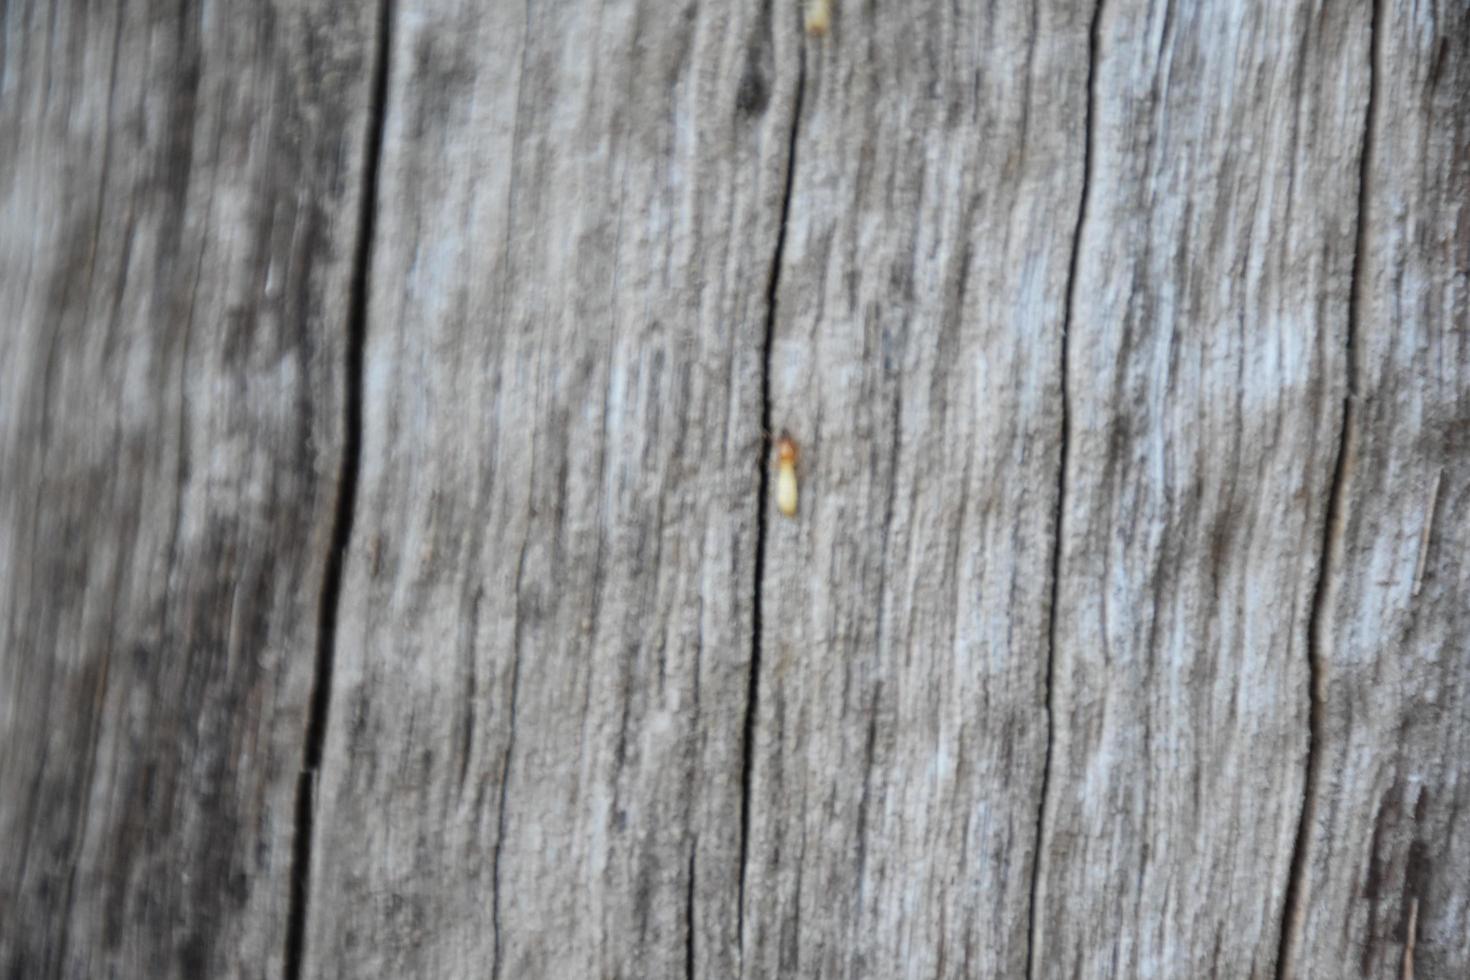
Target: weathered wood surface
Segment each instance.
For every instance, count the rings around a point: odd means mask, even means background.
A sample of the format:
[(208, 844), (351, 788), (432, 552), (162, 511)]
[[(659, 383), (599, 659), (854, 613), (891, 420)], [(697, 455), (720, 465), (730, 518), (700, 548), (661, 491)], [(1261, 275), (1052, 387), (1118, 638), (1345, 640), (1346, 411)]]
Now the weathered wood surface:
[(1061, 370), (1067, 280), (1083, 183), (1089, 13), (1068, 2), (966, 9), (926, 2), (839, 8), (830, 38), (805, 47), (805, 81), (769, 363), (771, 427), (790, 431), (801, 446), (802, 509), (795, 521), (768, 510), (761, 584), (761, 633), (745, 908), (744, 965), (749, 976), (1023, 976), (1026, 970), (1030, 892), (1048, 737), (1045, 698), (1054, 532), (1062, 429)]
[(340, 976), (634, 977), (737, 972), (745, 706), (752, 647), (767, 297), (778, 233), (798, 75), (793, 26), (750, 5), (440, 3), (395, 5), (367, 326), (360, 495), (343, 589), (309, 903), (308, 974)]
[(1095, 30), (1087, 197), (1080, 228), (1067, 343), (1068, 426), (1051, 693), (1052, 761), (1043, 821), (1035, 935), (1037, 976), (1262, 976), (1273, 970), (1300, 811), (1308, 741), (1310, 627), (1343, 403), (1362, 140), (1369, 89), (1367, 5), (1201, 3), (1174, 5), (1112, 0), (1103, 4)]
[(9, 3), (0, 8), (0, 632), (0, 973), (9, 978), (281, 976), (287, 942), (296, 796), (314, 669), (317, 622), (341, 461), (346, 323), (369, 97), (370, 20), (320, 4), (236, 5)]
[[(9, 976), (1461, 977), (1470, 975), (1470, 575), (1470, 303), (1470, 14), (1451, 0), (833, 4), (830, 34), (806, 37), (796, 2), (511, 4), (397, 0), (346, 16), (319, 3), (137, 10), (17, 3), (0, 11), (0, 227), (0, 968)], [(787, 430), (801, 446), (799, 514), (775, 510), (767, 435)]]
[(1315, 650), (1314, 758), (1302, 841), (1300, 882), (1285, 975), (1297, 977), (1470, 977), (1470, 563), (1470, 148), (1470, 10), (1463, 4), (1385, 0), (1378, 11), (1373, 50), (1374, 93), (1364, 170), (1362, 232), (1353, 304), (1349, 395), (1337, 492), (1326, 547), (1328, 562)]

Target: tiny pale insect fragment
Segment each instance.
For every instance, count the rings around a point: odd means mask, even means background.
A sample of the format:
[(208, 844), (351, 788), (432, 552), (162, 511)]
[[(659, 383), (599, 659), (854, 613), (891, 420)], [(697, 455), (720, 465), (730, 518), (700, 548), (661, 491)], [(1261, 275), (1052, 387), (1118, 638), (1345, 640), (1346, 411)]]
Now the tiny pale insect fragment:
[(776, 499), (778, 508), (782, 514), (788, 517), (793, 517), (797, 514), (798, 500), (798, 489), (796, 467), (798, 453), (796, 443), (784, 432), (775, 443), (777, 472)]
[(830, 27), (831, 17), (831, 0), (806, 0), (805, 7), (805, 29), (808, 34), (814, 37), (826, 36)]

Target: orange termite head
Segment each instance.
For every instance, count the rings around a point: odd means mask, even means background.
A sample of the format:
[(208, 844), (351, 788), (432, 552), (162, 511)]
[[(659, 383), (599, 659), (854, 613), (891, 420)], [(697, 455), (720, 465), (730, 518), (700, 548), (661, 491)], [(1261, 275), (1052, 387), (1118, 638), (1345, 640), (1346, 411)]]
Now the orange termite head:
[(784, 431), (778, 438), (775, 445), (777, 463), (782, 465), (793, 464), (797, 461), (798, 451), (795, 441)]

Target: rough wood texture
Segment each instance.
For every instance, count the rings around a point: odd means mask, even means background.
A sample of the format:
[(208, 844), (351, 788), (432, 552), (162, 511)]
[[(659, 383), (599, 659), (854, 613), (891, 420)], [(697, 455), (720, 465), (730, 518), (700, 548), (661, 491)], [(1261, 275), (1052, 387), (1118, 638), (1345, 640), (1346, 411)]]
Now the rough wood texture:
[(605, 4), (395, 4), (366, 348), (360, 499), (343, 593), (313, 869), (308, 975), (553, 977), (733, 975), (736, 971), (744, 718), (752, 644), (766, 302), (778, 229), (797, 77), (793, 32), (752, 6), (642, 2)]
[(1052, 559), (1062, 428), (1061, 374), (1066, 285), (1082, 191), (1089, 13), (1067, 2), (961, 9), (935, 2), (839, 7), (829, 37), (806, 45), (803, 96), (769, 367), (772, 429), (790, 431), (800, 445), (801, 510), (794, 521), (767, 507), (744, 948), (747, 976), (1023, 976), (1026, 966), (1030, 892), (1047, 740), (1045, 697)]
[[(283, 0), (269, 5), (0, 4), (0, 882), (0, 973), (8, 977), (1361, 977), (1459, 980), (1470, 973), (1470, 565), (1470, 155), (1470, 14), (1450, 0), (833, 1), (824, 37), (806, 36), (797, 0), (395, 1), (374, 9)], [(786, 430), (800, 446), (798, 514), (776, 510), (769, 438)]]
[(1298, 977), (1451, 978), (1470, 976), (1470, 566), (1470, 289), (1470, 155), (1470, 13), (1462, 3), (1415, 3), (1381, 2), (1375, 23), (1373, 112), (1365, 171), (1365, 218), (1354, 305), (1352, 384), (1317, 645), (1315, 761), (1303, 842), (1303, 871), (1287, 975)]
[(342, 364), (368, 90), (363, 83), (364, 21), (319, 4), (235, 5), (9, 3), (0, 8), (0, 503), (0, 969), (7, 978), (280, 976), (288, 926), (295, 798), (313, 669), (318, 610), (342, 445)]
[(1106, 0), (1095, 32), (1088, 184), (1072, 298), (1067, 383), (1069, 421), (1051, 700), (1054, 735), (1037, 892), (1036, 977), (1263, 976), (1273, 971), (1300, 810), (1308, 739), (1309, 626), (1340, 424), (1368, 72), (1369, 8), (1353, 4), (1208, 2), (1176, 5)]

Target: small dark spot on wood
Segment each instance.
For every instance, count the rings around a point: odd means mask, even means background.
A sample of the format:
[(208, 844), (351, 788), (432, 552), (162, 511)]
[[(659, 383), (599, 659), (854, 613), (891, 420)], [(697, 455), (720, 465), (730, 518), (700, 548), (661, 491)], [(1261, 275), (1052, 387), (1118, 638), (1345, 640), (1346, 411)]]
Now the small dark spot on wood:
[(202, 977), (208, 975), (208, 960), (202, 937), (195, 935), (187, 938), (180, 947), (178, 951), (178, 960), (180, 968), (180, 975), (188, 977)]
[(1369, 861), (1361, 896), (1373, 903), (1380, 895), (1383, 872), (1383, 862), (1380, 852), (1387, 825), (1398, 820), (1399, 810), (1398, 800), (1399, 788), (1397, 781), (1385, 791), (1380, 803), (1370, 843)]
[(890, 283), (892, 294), (900, 297), (909, 303), (915, 299), (915, 290), (912, 264), (906, 260), (894, 263), (890, 268)]
[(226, 893), (237, 909), (244, 909), (247, 903), (250, 894), (249, 879), (241, 870), (235, 869), (229, 875)]
[(521, 588), (519, 612), (523, 629), (533, 629), (544, 624), (547, 618), (546, 606), (542, 589), (533, 583), (525, 583)]
[[(653, 878), (656, 868), (656, 859), (641, 861), (634, 889), (634, 903), (633, 914), (638, 930), (640, 941), (645, 940), (650, 923), (652, 902)], [(648, 854), (656, 854), (656, 850), (649, 850)]]
[(1426, 81), (1426, 90), (1432, 91), (1436, 87), (1442, 75), (1449, 50), (1448, 37), (1442, 36), (1437, 40), (1431, 60), (1430, 69)]
[(756, 65), (753, 58), (746, 66), (738, 85), (736, 97), (736, 108), (742, 113), (749, 115), (756, 115), (764, 112), (769, 103), (769, 85), (763, 73)]
[(467, 97), (472, 95), (475, 78), (474, 66), (466, 56), (465, 46), (448, 41), (438, 31), (424, 31), (416, 40), (411, 60), (411, 75), (418, 83), (408, 87), (414, 98), (407, 117), (412, 120), (413, 134), (416, 139), (424, 139), (431, 133), (442, 133), (451, 129), (456, 115)]

